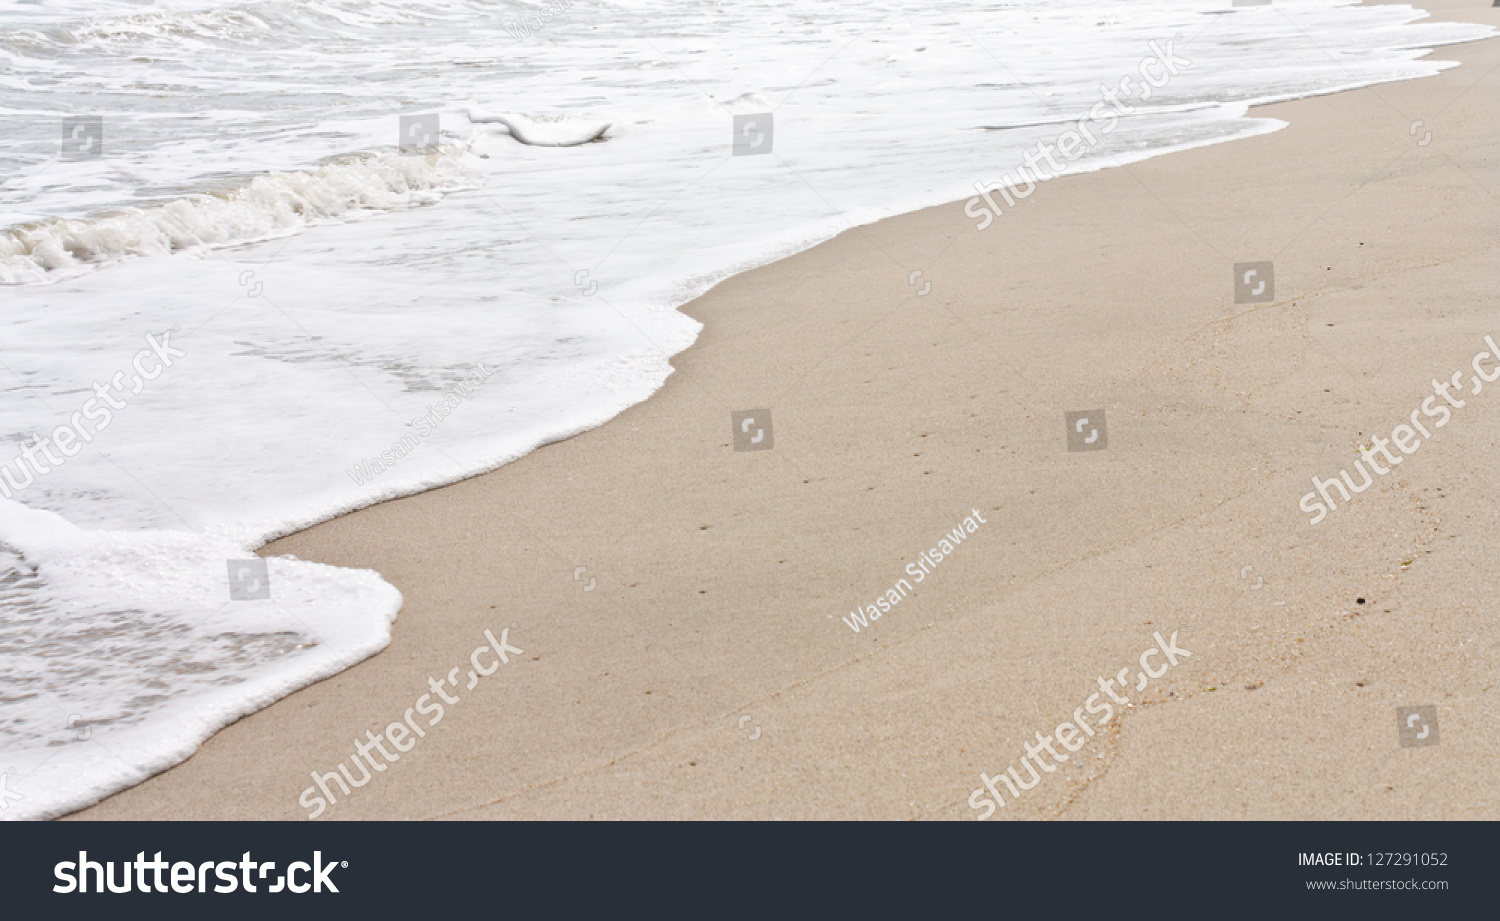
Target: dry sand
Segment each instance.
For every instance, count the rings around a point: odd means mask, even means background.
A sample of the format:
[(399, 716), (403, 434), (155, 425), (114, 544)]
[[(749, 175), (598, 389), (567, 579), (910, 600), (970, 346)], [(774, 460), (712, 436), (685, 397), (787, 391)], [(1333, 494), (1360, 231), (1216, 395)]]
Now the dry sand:
[[(983, 233), (954, 203), (853, 230), (802, 254), (731, 279), (684, 309), (706, 326), (659, 394), (598, 429), (539, 451), (491, 474), (352, 514), (275, 543), (263, 552), (381, 571), (407, 598), (387, 651), (224, 729), (187, 762), (78, 815), (88, 818), (302, 818), (299, 792), (351, 754), (354, 738), (393, 721), (495, 629), (526, 652), (462, 698), (402, 759), (325, 818), (967, 818), (979, 775), (1019, 764), (1023, 744), (1065, 720), (1107, 678), (1173, 630), (1193, 656), (1133, 697), (1123, 718), (995, 818), (1500, 818), (1499, 504), (1495, 488), (1500, 382), (1482, 391), (1401, 466), (1315, 527), (1297, 507), (1311, 476), (1332, 477), (1373, 434), (1386, 434), (1500, 331), (1500, 40), (1435, 51), (1464, 65), (1440, 76), (1268, 107), (1254, 113), (1291, 122), (1282, 132), (1049, 183)], [(856, 635), (840, 619), (884, 590), (973, 508), (988, 520), (896, 608)], [(1275, 302), (1235, 305), (1232, 264), (1274, 259)], [(775, 416), (771, 451), (733, 451), (730, 412), (769, 407)], [(1067, 452), (1064, 413), (1105, 408), (1107, 450)], [(1435, 705), (1441, 744), (1400, 747), (1396, 709)], [(1500, 8), (1433, 1), (1434, 16), (1500, 24)]]

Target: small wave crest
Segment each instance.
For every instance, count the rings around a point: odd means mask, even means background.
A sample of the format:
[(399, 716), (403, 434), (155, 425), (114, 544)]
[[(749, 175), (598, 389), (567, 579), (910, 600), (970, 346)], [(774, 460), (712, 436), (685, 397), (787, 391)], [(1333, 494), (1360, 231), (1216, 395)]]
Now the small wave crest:
[(447, 193), (473, 187), (473, 177), (462, 161), (468, 147), (459, 145), (418, 156), (385, 152), (332, 162), (314, 170), (270, 173), (223, 192), (196, 195), (147, 208), (122, 210), (83, 219), (49, 218), (0, 231), (0, 284), (46, 284), (131, 256), (153, 256), (246, 244), (299, 232), (312, 224), (349, 219), (363, 212), (386, 211), (432, 203)]

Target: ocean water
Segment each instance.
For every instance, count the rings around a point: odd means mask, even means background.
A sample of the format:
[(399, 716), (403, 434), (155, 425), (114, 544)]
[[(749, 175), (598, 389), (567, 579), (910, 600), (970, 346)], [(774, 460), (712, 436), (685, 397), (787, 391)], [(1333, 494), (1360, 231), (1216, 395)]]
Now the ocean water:
[(699, 325), (674, 309), (720, 280), (882, 217), (969, 197), (1101, 100), (1100, 83), (1115, 85), (1166, 44), (1191, 64), (1141, 100), (1067, 168), (1084, 171), (1278, 129), (1280, 122), (1245, 117), (1249, 105), (1438, 73), (1430, 48), (1489, 36), (1487, 28), (1425, 23), (1418, 9), (1313, 0), (1234, 8), (1229, 0), (1028, 0), (928, 3), (645, 0), (528, 4), (508, 0), (0, 1), (0, 470), (0, 818), (45, 818), (79, 808), (187, 758), (218, 727), (383, 649), (402, 599), (379, 575), (277, 557), (257, 571), (253, 551), (268, 540), (352, 509), (476, 474), (605, 421), (659, 388)]

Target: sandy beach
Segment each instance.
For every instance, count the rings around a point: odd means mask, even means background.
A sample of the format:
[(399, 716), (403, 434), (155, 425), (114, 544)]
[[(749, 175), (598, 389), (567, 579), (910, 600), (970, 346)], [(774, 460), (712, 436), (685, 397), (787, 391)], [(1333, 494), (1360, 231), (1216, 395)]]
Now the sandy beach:
[[(1500, 433), (1500, 381), (1473, 392), (1474, 359), (1500, 337), (1500, 40), (1437, 49), (1431, 57), (1463, 63), (1441, 75), (1254, 109), (1290, 125), (1270, 134), (1048, 182), (981, 232), (960, 201), (851, 230), (806, 252), (730, 279), (683, 309), (705, 327), (660, 392), (606, 424), (482, 476), (348, 515), (268, 545), (262, 552), (378, 572), (406, 598), (386, 651), (223, 729), (188, 761), (73, 817), (88, 819), (305, 819), (313, 782), (442, 687), (456, 702), (369, 782), (320, 810), (319, 819), (975, 819), (970, 795), (1068, 720), (1123, 669), (1120, 711), (991, 819), (1500, 819), (1499, 509), (1492, 463)], [(1403, 424), (1458, 371), (1450, 418), (1366, 488), (1311, 525), (1301, 498)], [(1269, 299), (1236, 304), (1237, 263), (1273, 262)], [(1500, 9), (1458, 0), (1429, 0), (1433, 18), (1500, 25)], [(1434, 707), (1438, 744), (1411, 744), (1398, 725), (1409, 707)], [(1143, 653), (1174, 637), (1179, 660), (1136, 689)], [(1070, 413), (1100, 424), (1103, 450), (1069, 450)], [(850, 615), (891, 590), (897, 602), (853, 631)], [(496, 656), (486, 632), (508, 644), (507, 661), (477, 678)]]

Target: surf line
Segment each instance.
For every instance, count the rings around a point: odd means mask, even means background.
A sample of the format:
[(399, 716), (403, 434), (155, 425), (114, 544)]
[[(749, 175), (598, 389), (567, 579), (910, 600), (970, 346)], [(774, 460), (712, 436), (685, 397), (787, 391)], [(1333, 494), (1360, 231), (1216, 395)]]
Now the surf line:
[(883, 613), (888, 613), (914, 590), (913, 583), (919, 584), (934, 573), (937, 566), (955, 551), (956, 547), (978, 531), (979, 526), (987, 523), (975, 507), (955, 528), (941, 536), (935, 546), (919, 554), (918, 560), (907, 564), (905, 571), (913, 579), (900, 578), (884, 593), (877, 596), (874, 605), (858, 605), (850, 615), (841, 619), (856, 633), (880, 618)]

